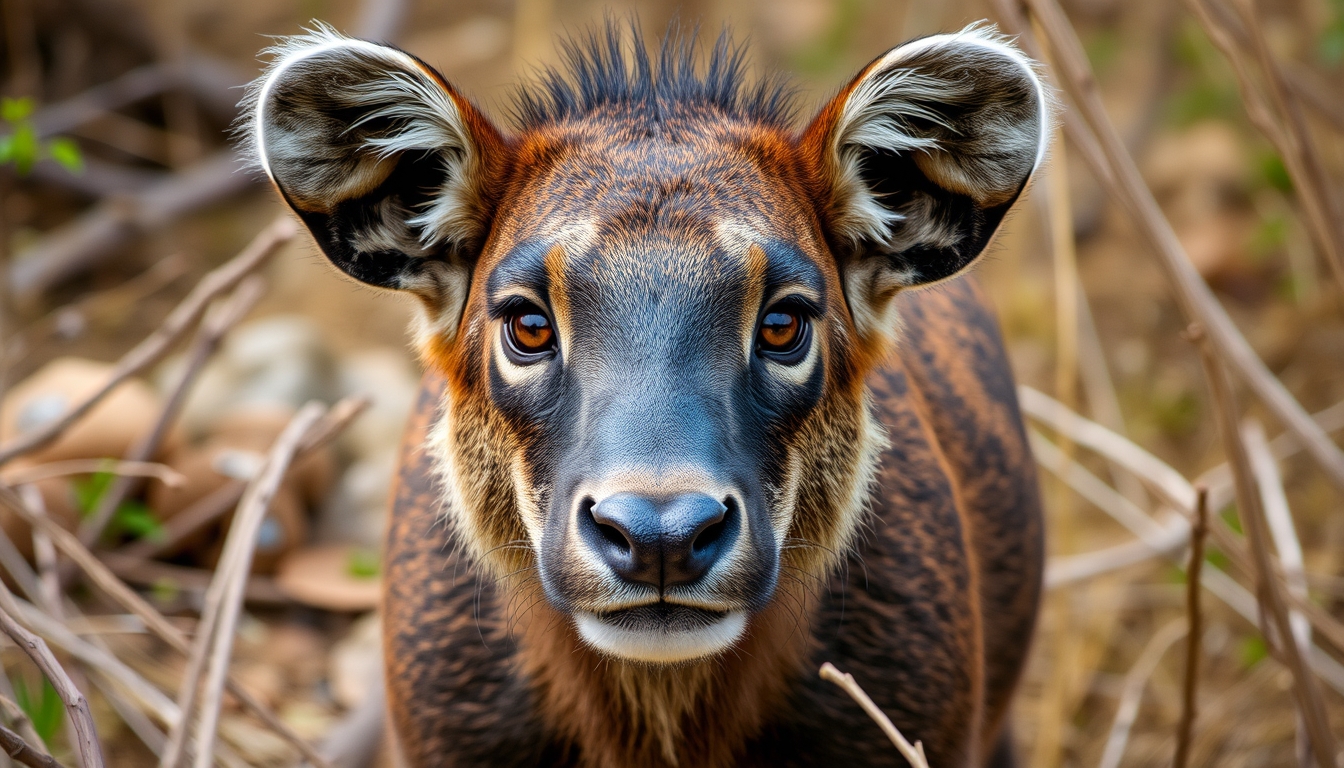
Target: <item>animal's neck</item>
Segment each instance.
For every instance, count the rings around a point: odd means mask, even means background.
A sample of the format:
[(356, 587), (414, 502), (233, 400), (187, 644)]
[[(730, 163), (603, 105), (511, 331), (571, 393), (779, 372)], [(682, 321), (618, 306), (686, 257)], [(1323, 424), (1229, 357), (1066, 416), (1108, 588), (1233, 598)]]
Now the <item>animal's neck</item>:
[(810, 639), (808, 612), (799, 608), (813, 602), (800, 594), (783, 594), (783, 586), (770, 607), (753, 617), (740, 644), (717, 658), (670, 667), (654, 667), (617, 661), (598, 655), (580, 640), (571, 623), (543, 602), (518, 620), (522, 666), (536, 686), (543, 715), (552, 729), (574, 747), (587, 768), (615, 768), (619, 766), (730, 766), (741, 746), (758, 731), (772, 711), (783, 705), (787, 688), (800, 672)]

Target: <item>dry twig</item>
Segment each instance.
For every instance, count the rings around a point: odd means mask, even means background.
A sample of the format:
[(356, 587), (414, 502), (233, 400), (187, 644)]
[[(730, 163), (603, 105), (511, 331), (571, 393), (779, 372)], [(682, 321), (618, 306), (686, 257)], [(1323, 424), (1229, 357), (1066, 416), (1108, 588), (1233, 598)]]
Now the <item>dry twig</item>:
[[(117, 551), (122, 563), (152, 558), (172, 550), (179, 542), (234, 509), (244, 493), (246, 481), (232, 480), (174, 516), (164, 524), (162, 537), (154, 539), (143, 538), (125, 545)], [(317, 427), (308, 434), (295, 460), (301, 460), (328, 443), (369, 406), (370, 400), (364, 397), (347, 397), (332, 406)]]
[(1186, 638), (1186, 661), (1183, 682), (1182, 711), (1177, 731), (1177, 740), (1173, 768), (1185, 768), (1188, 763), (1194, 723), (1196, 716), (1196, 696), (1202, 632), (1201, 589), (1201, 573), (1204, 557), (1204, 545), (1208, 528), (1208, 493), (1206, 487), (1198, 486), (1197, 491), (1197, 513), (1190, 537), (1190, 551), (1186, 573), (1187, 595), (1187, 624), (1189, 628)]
[[(58, 548), (77, 566), (82, 569), (95, 585), (141, 620), (146, 628), (176, 650), (185, 654), (190, 653), (191, 644), (185, 632), (173, 625), (138, 594), (124, 583), (71, 533), (62, 528), (49, 518), (37, 516), (6, 489), (0, 488), (0, 502), (31, 525), (44, 531)], [(244, 707), (253, 712), (266, 725), (292, 745), (307, 759), (320, 768), (326, 768), (326, 764), (317, 751), (283, 722), (240, 684), (231, 679), (228, 683), (228, 689)], [(310, 432), (309, 436), (320, 435), (327, 422)]]
[[(228, 298), (203, 320), (187, 356), (187, 362), (151, 429), (127, 451), (124, 462), (145, 462), (154, 455), (176, 419), (197, 377), (226, 335), (259, 301), (265, 289), (264, 279), (252, 274), (240, 283)], [(95, 544), (126, 497), (136, 489), (139, 480), (123, 474), (117, 477), (101, 496), (95, 509), (80, 525), (79, 538), (87, 547)]]
[[(102, 768), (104, 762), (91, 712), (85, 697), (75, 686), (42, 639), (25, 628), (4, 609), (0, 607), (0, 627), (39, 668), (55, 688), (65, 705), (73, 727), (76, 750), (83, 768)], [(8, 589), (0, 583), (0, 592), (9, 597)]]
[[(1323, 257), (1344, 287), (1344, 234), (1336, 224), (1336, 207), (1331, 185), (1322, 168), (1319, 155), (1297, 101), (1291, 97), (1282, 72), (1270, 53), (1259, 24), (1243, 0), (1235, 0), (1231, 4), (1241, 18), (1239, 27), (1230, 18), (1231, 12), (1215, 0), (1188, 0), (1188, 4), (1215, 45), (1232, 65), (1249, 118), (1274, 146), (1294, 183), (1297, 198), (1306, 215), (1307, 226)], [(1247, 62), (1234, 37), (1252, 49), (1252, 55), (1258, 60), (1279, 118), (1256, 87)]]
[(276, 219), (258, 235), (238, 256), (205, 276), (192, 291), (165, 319), (156, 330), (120, 359), (108, 381), (89, 397), (46, 426), (23, 435), (0, 447), (0, 466), (16, 457), (40, 448), (55, 440), (67, 428), (83, 416), (125, 380), (143, 371), (164, 357), (178, 340), (184, 336), (202, 317), (215, 299), (234, 288), (248, 275), (265, 263), (278, 247), (291, 239), (297, 231), (293, 221), (285, 216)]
[(29, 768), (63, 768), (63, 766), (52, 757), (34, 748), (15, 732), (0, 724), (0, 746), (12, 759)]
[(913, 768), (930, 768), (923, 752), (922, 743), (917, 741), (912, 745), (858, 684), (850, 673), (841, 673), (831, 662), (825, 662), (820, 669), (820, 676), (838, 686), (848, 694), (880, 727)]
[(130, 476), (156, 479), (171, 487), (178, 487), (186, 481), (185, 477), (164, 464), (145, 461), (119, 461), (111, 459), (73, 459), (23, 467), (8, 473), (3, 481), (12, 486), (25, 485), (52, 478), (83, 474), (108, 473), (120, 476)]
[(1318, 682), (1308, 665), (1307, 656), (1294, 639), (1286, 600), (1269, 551), (1269, 535), (1263, 509), (1248, 456), (1238, 428), (1234, 394), (1221, 362), (1200, 328), (1196, 325), (1189, 334), (1198, 343), (1219, 427), (1230, 462), (1237, 491), (1238, 511), (1253, 559), (1257, 592), (1277, 635), (1277, 646), (1294, 679), (1294, 690), (1318, 765), (1322, 768), (1335, 768), (1335, 745)]
[(1132, 727), (1137, 716), (1144, 688), (1167, 650), (1187, 632), (1186, 619), (1180, 618), (1166, 625), (1153, 636), (1137, 660), (1126, 675), (1117, 712), (1097, 768), (1119, 768)]
[[(1119, 201), (1158, 255), (1185, 318), (1199, 323), (1228, 364), (1284, 426), (1301, 437), (1306, 449), (1338, 488), (1344, 489), (1344, 452), (1331, 441), (1263, 363), (1190, 262), (1180, 242), (1146, 184), (1106, 112), (1082, 46), (1066, 15), (1054, 0), (1025, 0), (1048, 40), (1064, 86), (1091, 130), (1069, 132), (1093, 171)], [(1034, 56), (1040, 51), (1014, 0), (993, 0), (1003, 22)]]
[[(277, 439), (262, 470), (250, 484), (233, 522), (209, 590), (178, 698), (183, 715), (170, 731), (168, 743), (160, 760), (160, 768), (177, 768), (185, 755), (186, 735), (197, 700), (201, 699), (202, 716), (196, 734), (196, 765), (209, 766), (211, 747), (214, 743), (219, 701), (233, 640), (233, 629), (255, 545), (256, 534), (273, 496), (296, 453), (304, 433), (322, 416), (323, 408), (312, 402), (299, 411)], [(208, 676), (202, 691), (202, 676), (208, 669)]]

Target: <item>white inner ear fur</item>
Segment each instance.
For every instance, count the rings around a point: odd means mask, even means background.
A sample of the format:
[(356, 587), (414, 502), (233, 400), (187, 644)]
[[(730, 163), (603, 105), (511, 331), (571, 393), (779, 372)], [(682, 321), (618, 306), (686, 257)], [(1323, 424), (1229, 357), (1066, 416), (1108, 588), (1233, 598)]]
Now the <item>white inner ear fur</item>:
[(940, 147), (936, 139), (915, 135), (905, 120), (916, 117), (953, 130), (943, 117), (925, 106), (946, 98), (957, 85), (926, 72), (900, 66), (904, 62), (935, 49), (978, 49), (991, 52), (1017, 66), (1035, 91), (1039, 113), (1035, 156), (1028, 179), (1039, 168), (1047, 152), (1050, 130), (1050, 98), (1032, 62), (991, 26), (971, 25), (956, 33), (925, 37), (893, 50), (872, 66), (864, 79), (847, 97), (833, 133), (831, 151), (837, 174), (837, 190), (841, 199), (841, 212), (836, 224), (840, 232), (854, 241), (868, 240), (888, 246), (907, 246), (911, 243), (890, 243), (894, 223), (905, 220), (909, 214), (888, 209), (871, 193), (861, 176), (861, 149), (872, 148), (896, 152), (914, 152), (922, 171), (959, 191), (974, 191), (975, 180), (958, 176), (954, 163), (937, 163), (936, 156)]
[(374, 119), (392, 119), (399, 127), (388, 135), (372, 137), (362, 148), (373, 162), (357, 164), (357, 172), (331, 191), (331, 204), (355, 196), (380, 182), (390, 171), (389, 158), (401, 152), (417, 150), (438, 151), (446, 173), (445, 182), (422, 211), (405, 222), (418, 230), (418, 244), (427, 247), (442, 242), (456, 244), (475, 236), (478, 225), (474, 218), (472, 181), (478, 168), (478, 153), (451, 96), (430, 76), (419, 62), (399, 50), (343, 36), (323, 24), (303, 35), (287, 38), (266, 52), (275, 58), (266, 72), (251, 86), (243, 104), (252, 108), (253, 116), (243, 141), (250, 144), (253, 158), (273, 181), (284, 188), (286, 180), (277, 178), (268, 149), (268, 131), (273, 125), (267, 115), (273, 87), (296, 64), (320, 55), (333, 53), (368, 58), (385, 68), (385, 76), (352, 87), (348, 93), (352, 102), (370, 104), (371, 111), (347, 128), (352, 130)]

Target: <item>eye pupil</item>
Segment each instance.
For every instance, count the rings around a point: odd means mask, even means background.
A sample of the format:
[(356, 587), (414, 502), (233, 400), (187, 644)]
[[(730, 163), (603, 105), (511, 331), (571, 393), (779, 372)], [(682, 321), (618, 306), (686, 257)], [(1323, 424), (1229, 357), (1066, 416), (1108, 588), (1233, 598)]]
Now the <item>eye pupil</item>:
[(535, 354), (543, 352), (550, 348), (553, 342), (554, 334), (550, 321), (545, 315), (538, 313), (522, 313), (512, 317), (508, 324), (510, 340), (519, 351), (528, 354)]
[(759, 336), (760, 345), (765, 349), (772, 351), (784, 351), (790, 348), (797, 339), (799, 335), (801, 324), (797, 316), (789, 313), (781, 312), (769, 312), (762, 320)]

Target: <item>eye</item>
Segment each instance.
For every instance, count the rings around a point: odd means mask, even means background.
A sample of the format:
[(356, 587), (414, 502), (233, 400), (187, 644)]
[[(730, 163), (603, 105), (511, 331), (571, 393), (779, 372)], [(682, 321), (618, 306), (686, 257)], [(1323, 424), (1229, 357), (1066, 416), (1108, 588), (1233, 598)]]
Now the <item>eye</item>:
[(503, 318), (503, 332), (505, 340), (505, 351), (513, 362), (521, 364), (530, 364), (548, 356), (555, 348), (555, 335), (553, 326), (549, 318), (539, 308), (530, 305), (511, 312)]
[(806, 354), (810, 333), (810, 326), (806, 316), (793, 307), (777, 306), (768, 310), (762, 318), (757, 335), (756, 345), (759, 352), (778, 362), (790, 365), (800, 363)]

